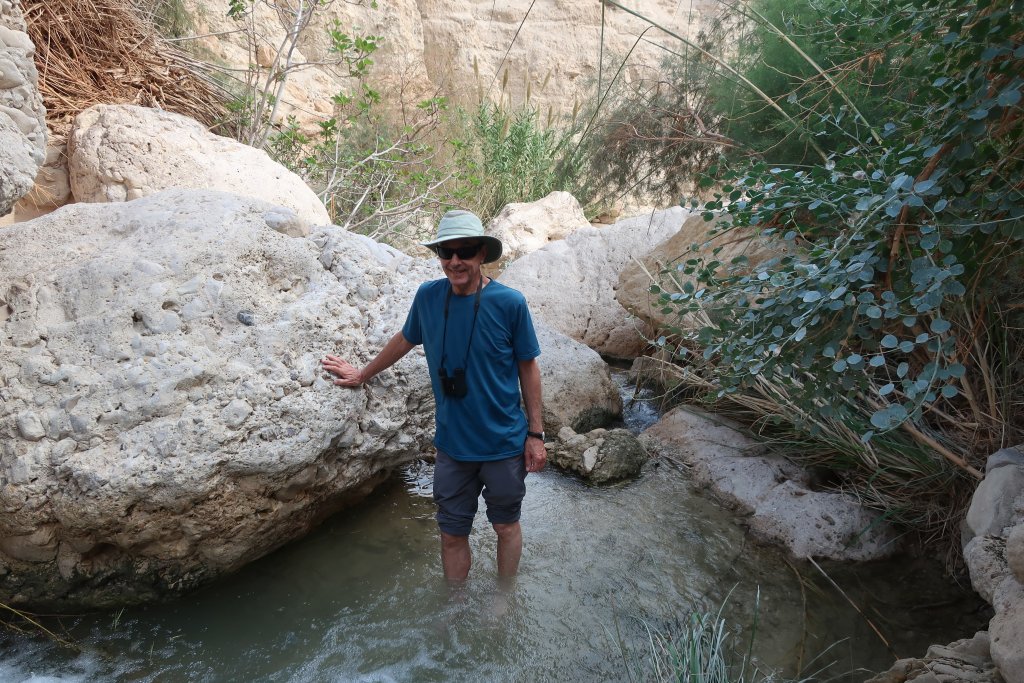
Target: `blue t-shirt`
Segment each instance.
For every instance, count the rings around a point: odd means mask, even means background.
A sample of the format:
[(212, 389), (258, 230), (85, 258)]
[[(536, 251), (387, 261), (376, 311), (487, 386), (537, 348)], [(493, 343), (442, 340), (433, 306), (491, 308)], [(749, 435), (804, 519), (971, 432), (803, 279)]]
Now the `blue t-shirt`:
[[(436, 403), (436, 421), (435, 446), (457, 460), (474, 461), (499, 460), (522, 453), (527, 429), (527, 420), (520, 403), (518, 361), (536, 358), (540, 350), (526, 301), (521, 293), (492, 279), (480, 292), (480, 304), (473, 332), (475, 292), (465, 296), (451, 293), (446, 335), (444, 310), (451, 283), (445, 278), (424, 283), (419, 287), (402, 331), (407, 341), (424, 347)], [(460, 367), (465, 369), (468, 392), (462, 399), (443, 394), (439, 377), (442, 360), (449, 378)]]

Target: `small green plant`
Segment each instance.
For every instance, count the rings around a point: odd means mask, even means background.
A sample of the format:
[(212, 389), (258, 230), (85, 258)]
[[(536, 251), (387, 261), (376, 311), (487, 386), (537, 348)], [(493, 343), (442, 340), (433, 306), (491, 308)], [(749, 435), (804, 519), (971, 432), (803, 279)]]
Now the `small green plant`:
[(767, 683), (782, 680), (775, 671), (763, 669), (754, 658), (754, 648), (759, 626), (760, 592), (755, 599), (753, 619), (742, 640), (737, 640), (723, 615), (728, 599), (720, 607), (717, 612), (691, 611), (684, 616), (660, 627), (655, 627), (641, 619), (646, 638), (642, 646), (632, 650), (623, 643), (620, 632), (617, 637), (629, 680), (662, 683)]
[(398, 125), (382, 110), (382, 95), (363, 82), (355, 95), (338, 94), (334, 99), (335, 116), (319, 123), (316, 133), (304, 134), (295, 119), (290, 119), (284, 129), (271, 136), (267, 146), (272, 155), (306, 180), (320, 195), (336, 223), (342, 226), (400, 246), (416, 241), (429, 228), (433, 217), (453, 205), (469, 205), (473, 164), (469, 159), (466, 145), (457, 139), (435, 143), (441, 136), (437, 133), (449, 114), (446, 97), (435, 97), (422, 101), (405, 111), (404, 122)]
[[(295, 61), (295, 51), (302, 35), (309, 27), (318, 11), (327, 4), (329, 0), (302, 0), (293, 6), (265, 0), (230, 0), (227, 14), (243, 26), (249, 37), (250, 53), (250, 65), (241, 88), (242, 92), (231, 106), (237, 115), (232, 136), (252, 146), (263, 147), (274, 130), (278, 118), (277, 114), (290, 73), (307, 65)], [(380, 36), (349, 34), (336, 19), (328, 33), (331, 44), (329, 50), (334, 58), (318, 64), (323, 68), (342, 67), (347, 75), (362, 80), (372, 64), (370, 56), (378, 48)], [(281, 17), (287, 21), (287, 32), (282, 42), (274, 52), (269, 66), (260, 67), (258, 55), (260, 46), (254, 8), (258, 2), (266, 4), (276, 10)]]
[(493, 215), (510, 202), (525, 202), (540, 199), (558, 187), (556, 171), (560, 139), (557, 129), (541, 126), (537, 109), (525, 106), (516, 111), (509, 111), (496, 104), (484, 102), (478, 106), (473, 122), (475, 137), (482, 160), (480, 166), (486, 193), (477, 200), (484, 216)]
[(162, 36), (174, 38), (179, 38), (188, 34), (194, 30), (195, 23), (187, 8), (182, 0), (133, 0), (136, 7), (143, 17), (157, 29)]

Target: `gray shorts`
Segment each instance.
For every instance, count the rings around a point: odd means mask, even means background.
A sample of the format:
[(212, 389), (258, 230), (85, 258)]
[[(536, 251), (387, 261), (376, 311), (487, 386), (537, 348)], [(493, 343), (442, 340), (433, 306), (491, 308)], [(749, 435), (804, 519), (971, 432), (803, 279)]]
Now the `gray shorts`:
[(485, 501), (487, 518), (493, 524), (505, 524), (519, 521), (525, 490), (526, 471), (524, 458), (522, 454), (500, 460), (478, 462), (458, 461), (438, 449), (434, 471), (433, 496), (438, 507), (437, 520), (441, 532), (456, 536), (468, 536), (471, 530), (481, 492)]

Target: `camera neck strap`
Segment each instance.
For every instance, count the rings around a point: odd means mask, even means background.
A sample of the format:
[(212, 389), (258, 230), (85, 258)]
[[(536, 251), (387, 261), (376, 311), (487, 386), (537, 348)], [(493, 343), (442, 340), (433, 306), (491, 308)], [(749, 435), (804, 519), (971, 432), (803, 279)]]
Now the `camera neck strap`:
[[(483, 283), (483, 275), (481, 274), (475, 296), (471, 329), (464, 356), (463, 369), (468, 365), (469, 353), (474, 335), (478, 312), (480, 306), (481, 294)], [(446, 342), (447, 328), (449, 313), (449, 307), (453, 291), (450, 282), (446, 296), (444, 310), (444, 324), (442, 342), (442, 355), (441, 364), (442, 370), (446, 365)]]

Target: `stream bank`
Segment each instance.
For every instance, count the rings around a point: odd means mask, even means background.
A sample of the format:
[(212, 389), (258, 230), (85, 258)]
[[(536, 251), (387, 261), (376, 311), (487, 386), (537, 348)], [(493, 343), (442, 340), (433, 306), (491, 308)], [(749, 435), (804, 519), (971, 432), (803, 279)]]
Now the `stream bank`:
[[(412, 465), (359, 506), (331, 520), (308, 537), (258, 561), (229, 579), (170, 604), (45, 620), (83, 647), (79, 656), (43, 638), (6, 633), (0, 636), (0, 679), (7, 681), (121, 682), (192, 681), (630, 681), (622, 649), (643, 658), (648, 628), (669, 632), (693, 609), (712, 613), (722, 607), (735, 644), (744, 646), (757, 613), (755, 652), (762, 664), (808, 675), (833, 662), (826, 672), (859, 682), (888, 667), (896, 657), (923, 653), (932, 642), (948, 642), (978, 629), (988, 617), (971, 591), (953, 586), (932, 565), (904, 558), (863, 565), (822, 565), (855, 604), (856, 609), (807, 564), (791, 562), (777, 550), (750, 543), (730, 514), (693, 492), (685, 474), (668, 463), (651, 462), (636, 481), (603, 488), (588, 487), (576, 478), (550, 470), (531, 476), (523, 516), (526, 541), (521, 577), (506, 606), (494, 580), (494, 538), (481, 515), (471, 540), (476, 564), (462, 600), (450, 601), (438, 571), (436, 530), (429, 493), (430, 464)], [(890, 644), (886, 646), (860, 613), (866, 614)]]

